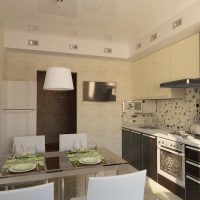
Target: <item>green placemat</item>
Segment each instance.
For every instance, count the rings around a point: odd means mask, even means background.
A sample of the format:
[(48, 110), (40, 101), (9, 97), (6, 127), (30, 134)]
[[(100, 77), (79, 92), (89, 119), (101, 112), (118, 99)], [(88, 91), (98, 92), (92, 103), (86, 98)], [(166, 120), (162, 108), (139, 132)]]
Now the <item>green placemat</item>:
[(70, 151), (66, 152), (67, 156), (72, 164), (75, 166), (77, 166), (78, 163), (80, 166), (80, 163), (78, 162), (80, 158), (87, 157), (97, 157), (101, 159), (101, 160), (105, 159), (95, 150), (89, 150), (85, 152), (72, 152)]
[(8, 169), (13, 165), (21, 163), (34, 162), (35, 162), (38, 167), (38, 164), (40, 169), (37, 170), (37, 169), (34, 171), (41, 171), (41, 168), (44, 168), (44, 156), (41, 154), (33, 154), (31, 155), (27, 155), (13, 158), (8, 158), (4, 164), (2, 170), (1, 174), (3, 175), (8, 174), (9, 174), (9, 170)]

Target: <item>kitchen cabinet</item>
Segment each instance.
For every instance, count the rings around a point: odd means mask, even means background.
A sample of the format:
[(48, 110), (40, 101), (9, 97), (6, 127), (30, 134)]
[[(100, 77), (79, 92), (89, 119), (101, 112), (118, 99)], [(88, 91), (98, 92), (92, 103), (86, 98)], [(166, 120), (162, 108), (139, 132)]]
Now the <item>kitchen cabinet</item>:
[(125, 160), (129, 161), (127, 162), (138, 170), (147, 169), (147, 175), (154, 180), (157, 181), (157, 142), (156, 137), (138, 132), (138, 131), (131, 130), (123, 128), (122, 131), (122, 156)]
[(129, 162), (129, 156), (130, 140), (130, 130), (126, 129), (122, 129), (122, 158)]
[(199, 34), (196, 34), (192, 36), (174, 44), (170, 46), (170, 50), (171, 68), (171, 80), (174, 80), (188, 78), (198, 78), (199, 76)]
[(144, 58), (134, 63), (133, 68), (133, 86), (134, 90), (133, 93), (134, 99), (154, 99), (177, 98), (184, 98), (184, 89), (160, 88), (160, 83), (175, 80), (189, 78), (198, 78), (200, 74), (199, 61), (199, 34), (197, 34), (178, 42)]
[(154, 67), (155, 73), (155, 78), (154, 95), (153, 95), (155, 99), (174, 98), (179, 98), (184, 97), (184, 89), (180, 89), (162, 88), (160, 87), (160, 83), (167, 82), (171, 80), (171, 70), (170, 51), (170, 47), (168, 47), (166, 48), (161, 50), (155, 53), (155, 69)]
[(145, 97), (144, 92), (144, 82), (143, 82), (144, 80), (143, 75), (145, 72), (143, 70), (142, 60), (138, 60), (140, 61), (135, 62), (133, 68), (133, 90), (134, 98), (137, 99), (143, 99)]
[(155, 62), (155, 56), (153, 53), (152, 55), (145, 57), (142, 61), (142, 69), (144, 73), (143, 74), (143, 83), (142, 85), (144, 89), (143, 88), (144, 95), (142, 96), (146, 99), (150, 99), (154, 98), (155, 88), (155, 68), (154, 70)]
[(122, 155), (123, 159), (125, 159), (129, 164), (133, 166), (139, 170), (143, 169), (142, 168), (142, 137), (141, 133), (134, 131), (133, 131), (126, 129), (122, 129)]
[(195, 200), (200, 199), (200, 148), (198, 148), (186, 145), (185, 150), (185, 154), (186, 160), (185, 164), (186, 172), (186, 200)]
[(1, 121), (1, 130), (2, 134), (1, 138), (2, 144), (0, 147), (2, 152), (6, 153), (9, 152), (12, 146), (13, 137), (18, 136), (32, 135), (36, 135), (36, 91), (37, 85), (35, 81), (2, 81), (2, 98)]
[(154, 80), (155, 82), (154, 73), (155, 58), (154, 54), (151, 55), (146, 57), (134, 63), (133, 72), (133, 89), (134, 99), (150, 99), (154, 98)]
[(130, 152), (129, 156), (130, 164), (136, 168), (136, 169), (141, 170), (142, 168), (143, 161), (142, 160), (142, 134), (136, 131), (132, 131), (131, 129), (130, 142), (130, 149), (129, 154)]
[(156, 181), (157, 181), (157, 140), (155, 136), (148, 135), (146, 134), (142, 134), (143, 154), (143, 169), (147, 169), (147, 176), (151, 178)]

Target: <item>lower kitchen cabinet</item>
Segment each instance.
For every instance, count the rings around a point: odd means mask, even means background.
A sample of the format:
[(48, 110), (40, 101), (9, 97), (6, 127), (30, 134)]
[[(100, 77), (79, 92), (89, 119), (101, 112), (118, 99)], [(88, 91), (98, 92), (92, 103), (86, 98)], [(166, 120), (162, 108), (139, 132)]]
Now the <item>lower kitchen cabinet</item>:
[(129, 156), (130, 142), (130, 130), (126, 129), (122, 129), (122, 158), (128, 162), (130, 164), (129, 160)]
[(138, 132), (134, 131), (131, 131), (130, 138), (130, 149), (129, 153), (130, 164), (136, 168), (136, 169), (141, 170), (143, 169), (142, 162), (143, 164), (142, 157), (142, 134)]
[(130, 129), (122, 129), (122, 155), (123, 159), (125, 159), (128, 163), (136, 168), (136, 169), (141, 170), (142, 168), (142, 137), (141, 133), (129, 130)]
[(185, 161), (186, 169), (186, 200), (195, 200), (200, 199), (200, 148), (198, 148), (186, 145), (185, 149), (186, 163)]
[(200, 180), (197, 180), (197, 179), (190, 176), (186, 175), (186, 200), (199, 200), (200, 198)]
[(157, 181), (157, 141), (156, 137), (131, 130), (127, 129), (122, 129), (122, 157), (130, 164), (138, 170), (147, 169), (147, 176), (148, 176), (154, 180)]
[(157, 181), (157, 140), (155, 136), (148, 135), (146, 134), (142, 134), (143, 151), (143, 169), (147, 169), (147, 176), (151, 178), (156, 181)]

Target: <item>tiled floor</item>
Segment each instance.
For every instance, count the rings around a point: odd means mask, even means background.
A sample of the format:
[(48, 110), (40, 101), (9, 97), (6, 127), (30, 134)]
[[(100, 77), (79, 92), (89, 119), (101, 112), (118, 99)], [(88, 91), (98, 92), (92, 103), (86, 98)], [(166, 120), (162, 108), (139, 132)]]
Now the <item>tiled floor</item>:
[[(147, 177), (145, 188), (144, 200), (181, 200), (181, 199), (163, 187), (152, 180), (148, 178)], [(81, 176), (77, 177), (71, 177), (65, 178), (65, 200), (68, 200), (74, 197), (85, 195), (86, 191), (85, 186), (85, 176)], [(121, 174), (138, 171), (136, 169), (128, 165), (125, 165), (119, 169), (119, 173)], [(59, 200), (60, 193), (58, 187), (59, 189), (58, 179), (54, 179), (56, 180), (51, 180), (49, 181), (54, 181), (55, 185), (55, 200)], [(113, 175), (117, 172), (113, 171), (108, 171), (110, 172), (105, 172), (104, 176), (105, 175)], [(25, 187), (21, 185), (22, 186), (17, 186), (17, 188), (21, 187)], [(1, 191), (3, 188), (0, 189)]]

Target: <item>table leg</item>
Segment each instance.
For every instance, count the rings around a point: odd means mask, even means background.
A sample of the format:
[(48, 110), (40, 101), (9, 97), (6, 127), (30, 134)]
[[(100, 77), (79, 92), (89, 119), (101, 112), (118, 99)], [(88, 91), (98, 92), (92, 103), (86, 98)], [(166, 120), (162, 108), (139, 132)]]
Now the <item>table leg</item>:
[(64, 200), (64, 195), (65, 197), (64, 193), (65, 195), (64, 191), (65, 193), (64, 186), (65, 181), (63, 177), (61, 179), (61, 200)]

